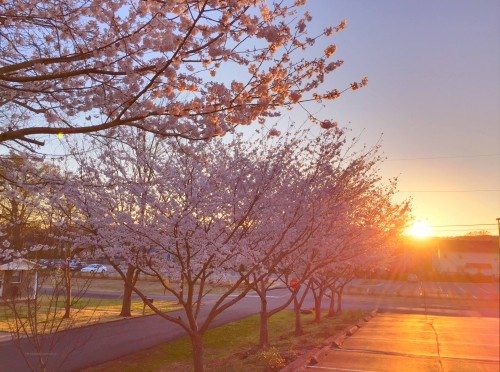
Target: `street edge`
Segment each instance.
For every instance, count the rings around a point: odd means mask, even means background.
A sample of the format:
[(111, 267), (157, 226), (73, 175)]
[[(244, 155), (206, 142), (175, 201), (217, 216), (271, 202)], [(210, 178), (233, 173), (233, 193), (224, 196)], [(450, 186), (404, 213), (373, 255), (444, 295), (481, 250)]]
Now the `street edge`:
[(280, 370), (280, 372), (298, 372), (305, 371), (309, 366), (313, 366), (319, 363), (324, 358), (328, 351), (334, 348), (341, 348), (345, 339), (354, 334), (366, 322), (367, 322), (377, 315), (378, 309), (375, 309), (365, 316), (355, 324), (348, 326), (338, 333), (325, 339), (322, 343), (322, 348), (316, 348), (301, 356)]

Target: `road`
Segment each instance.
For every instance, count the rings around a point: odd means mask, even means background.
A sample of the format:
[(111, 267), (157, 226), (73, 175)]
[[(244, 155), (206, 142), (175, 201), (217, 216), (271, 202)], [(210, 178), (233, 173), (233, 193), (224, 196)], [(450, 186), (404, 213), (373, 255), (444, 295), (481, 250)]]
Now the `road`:
[(336, 371), (381, 372), (403, 371), (407, 372), (434, 371), (488, 371), (495, 372), (499, 370), (499, 318), (445, 316), (404, 314), (380, 314), (362, 326), (353, 336), (347, 338), (340, 349), (334, 348), (328, 351), (325, 357), (316, 365), (307, 367), (307, 371)]
[[(56, 345), (51, 349), (44, 350), (50, 357), (49, 371), (54, 370), (72, 371), (99, 364), (133, 352), (184, 336), (184, 330), (154, 314), (150, 316), (127, 319), (62, 332), (55, 337)], [(381, 311), (394, 311), (404, 313), (426, 313), (440, 315), (460, 315), (482, 317), (499, 317), (498, 303), (496, 300), (467, 297), (454, 298), (448, 297), (409, 296), (395, 295), (382, 290), (380, 294), (346, 295), (343, 302), (343, 309), (371, 310), (378, 307)], [(215, 319), (213, 327), (240, 319), (259, 311), (259, 298), (251, 294), (242, 300)], [(28, 370), (22, 356), (13, 341), (0, 341), (0, 371), (21, 371)], [(287, 289), (277, 289), (271, 293), (268, 299), (268, 306), (271, 308), (282, 303), (287, 295)], [(105, 298), (120, 295), (107, 292), (87, 293)], [(23, 350), (31, 350), (27, 340), (22, 340)], [(206, 304), (215, 301), (216, 295), (206, 299)], [(206, 316), (207, 306), (202, 308), (201, 319)], [(312, 307), (312, 299), (308, 297), (305, 306)], [(69, 355), (62, 366), (58, 362), (69, 353)], [(33, 354), (28, 356), (32, 362), (37, 356)], [(181, 312), (172, 312), (171, 315), (182, 316)], [(169, 298), (159, 295), (154, 298)], [(323, 306), (327, 306), (326, 300)]]

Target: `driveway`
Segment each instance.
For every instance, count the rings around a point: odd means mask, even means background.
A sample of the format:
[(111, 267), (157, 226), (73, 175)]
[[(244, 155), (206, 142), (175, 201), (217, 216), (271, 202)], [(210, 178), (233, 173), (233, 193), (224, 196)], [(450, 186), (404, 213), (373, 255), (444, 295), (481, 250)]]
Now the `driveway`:
[(421, 371), (484, 371), (499, 372), (499, 318), (465, 317), (384, 313), (376, 316), (345, 341), (340, 349), (332, 349), (318, 365), (307, 367), (307, 371), (342, 371), (363, 372), (406, 371), (404, 372)]

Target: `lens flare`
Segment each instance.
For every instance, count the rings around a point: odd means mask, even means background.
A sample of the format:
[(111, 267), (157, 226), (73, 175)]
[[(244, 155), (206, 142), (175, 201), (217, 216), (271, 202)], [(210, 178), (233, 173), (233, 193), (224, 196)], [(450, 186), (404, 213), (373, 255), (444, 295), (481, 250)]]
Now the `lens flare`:
[(416, 238), (422, 239), (423, 238), (429, 237), (431, 233), (431, 228), (426, 222), (422, 221), (417, 221), (409, 228), (408, 233), (412, 236)]

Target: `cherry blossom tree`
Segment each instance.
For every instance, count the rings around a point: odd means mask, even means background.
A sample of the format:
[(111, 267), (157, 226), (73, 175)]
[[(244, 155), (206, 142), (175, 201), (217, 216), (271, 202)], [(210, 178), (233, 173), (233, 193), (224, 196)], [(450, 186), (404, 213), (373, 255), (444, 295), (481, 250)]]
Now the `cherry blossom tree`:
[(2, 242), (0, 250), (0, 261), (9, 261), (16, 258), (26, 258), (31, 259), (40, 258), (46, 255), (56, 255), (66, 261), (61, 270), (65, 291), (65, 311), (64, 318), (69, 318), (72, 302), (72, 274), (68, 265), (69, 261), (77, 253), (65, 237), (66, 233), (71, 229), (71, 216), (74, 209), (59, 191), (60, 185), (64, 184), (64, 178), (58, 167), (28, 153), (13, 153), (0, 159), (0, 174), (1, 178), (0, 189), (0, 230), (2, 234)]
[[(296, 146), (300, 134), (277, 138), (265, 136), (256, 141), (246, 141), (239, 135), (230, 141), (188, 142), (160, 141), (161, 150), (154, 158), (143, 151), (135, 151), (137, 144), (132, 136), (129, 145), (134, 151), (118, 151), (116, 145), (106, 149), (99, 158), (92, 157), (82, 161), (80, 178), (67, 184), (65, 193), (81, 211), (81, 228), (84, 233), (75, 237), (75, 244), (94, 248), (111, 262), (126, 282), (127, 277), (118, 260), (123, 260), (144, 274), (153, 277), (164, 285), (165, 290), (176, 298), (185, 312), (182, 318), (173, 317), (148, 300), (148, 295), (133, 283), (127, 282), (149, 307), (165, 319), (182, 327), (192, 339), (195, 370), (203, 370), (203, 350), (202, 337), (216, 316), (243, 298), (260, 278), (260, 268), (266, 263), (279, 260), (282, 247), (291, 247), (303, 238), (304, 233), (298, 227), (301, 222), (299, 211), (304, 199), (301, 195), (303, 184), (300, 169), (296, 167), (300, 146)], [(132, 169), (137, 162), (150, 167), (153, 175), (147, 182), (136, 179)], [(222, 293), (211, 294), (213, 286), (227, 283)], [(201, 304), (209, 293), (216, 298), (209, 303)]]
[[(125, 282), (125, 289), (133, 291), (154, 311), (165, 319), (183, 328), (191, 338), (195, 370), (203, 370), (203, 335), (216, 317), (243, 298), (250, 290), (256, 290), (263, 303), (261, 314), (261, 340), (264, 347), (267, 343), (267, 319), (293, 301), (300, 312), (298, 291), (292, 291), (287, 301), (276, 309), (267, 310), (265, 297), (271, 283), (278, 278), (288, 283), (291, 276), (313, 287), (314, 274), (331, 264), (362, 258), (373, 245), (382, 249), (382, 242), (393, 236), (399, 225), (394, 218), (405, 215), (405, 207), (391, 202), (392, 189), (380, 187), (376, 165), (379, 159), (374, 153), (348, 154), (342, 131), (333, 127), (316, 137), (305, 131), (275, 136), (274, 130), (248, 141), (240, 135), (205, 142), (165, 139), (134, 129), (118, 128), (120, 141), (107, 141), (96, 138), (91, 142), (82, 142), (90, 151), (74, 151), (78, 168), (71, 174), (55, 177), (45, 204), (57, 209), (58, 226), (70, 226), (61, 237), (74, 250), (85, 249), (110, 261)], [(160, 282), (166, 291), (176, 298), (184, 311), (183, 317), (174, 317), (152, 302), (133, 280), (137, 273), (149, 276)], [(213, 293), (214, 286), (222, 288), (221, 292)]]
[(327, 288), (328, 291), (324, 293), (329, 299), (329, 303), (327, 317), (334, 317), (338, 311), (337, 311), (335, 299), (340, 286), (343, 280), (347, 275), (350, 271), (351, 263), (342, 265), (342, 267), (335, 267), (331, 269), (326, 277), (328, 279)]
[[(308, 25), (312, 19), (309, 13), (303, 10), (304, 0), (286, 1), (242, 0), (238, 1), (206, 0), (173, 1), (103, 0), (61, 0), (46, 2), (8, 0), (0, 3), (0, 143), (7, 146), (18, 144), (28, 146), (45, 144), (42, 136), (99, 132), (113, 137), (117, 127), (129, 126), (160, 135), (198, 139), (222, 135), (237, 125), (247, 125), (280, 114), (280, 110), (304, 102), (336, 99), (346, 90), (355, 90), (367, 84), (366, 78), (339, 89), (322, 87), (325, 77), (342, 65), (343, 61), (333, 59), (336, 47), (329, 39), (346, 27), (346, 21), (327, 26), (317, 35), (308, 34)], [(313, 57), (308, 51), (316, 43), (321, 42), (325, 52)], [(326, 128), (336, 125), (333, 121), (311, 118)]]
[[(329, 290), (335, 289), (329, 296), (333, 307), (334, 295), (338, 295), (340, 303), (343, 287), (353, 279), (354, 267), (372, 267), (392, 253), (391, 247), (395, 238), (400, 234), (408, 218), (409, 206), (407, 201), (396, 203), (393, 199), (397, 180), (392, 180), (386, 185), (381, 181), (378, 168), (381, 158), (378, 154), (379, 149), (375, 148), (365, 153), (342, 153), (335, 167), (331, 167), (330, 178), (326, 174), (322, 177), (328, 180), (329, 188), (323, 185), (323, 196), (316, 196), (317, 204), (325, 209), (320, 213), (322, 220), (321, 227), (308, 243), (303, 251), (301, 251), (289, 258), (288, 265), (292, 270), (291, 274), (305, 289), (294, 298), (295, 324), (295, 332), (297, 336), (302, 333), (301, 318), (301, 308), (308, 291), (312, 292), (314, 300), (315, 321), (320, 322), (322, 314), (322, 300)], [(346, 146), (349, 152), (352, 147)]]
[[(402, 233), (409, 219), (410, 206), (409, 201), (397, 202), (393, 201), (396, 188), (396, 180), (392, 180), (386, 185), (377, 185), (363, 195), (357, 208), (352, 208), (355, 216), (354, 233), (346, 243), (349, 254), (348, 259), (343, 262), (332, 263), (324, 272), (320, 282), (320, 286), (323, 293), (329, 290), (330, 305), (329, 312), (330, 316), (342, 310), (342, 297), (345, 286), (355, 278), (356, 273), (380, 268), (388, 260), (394, 255), (395, 249)], [(337, 297), (337, 307), (334, 308), (335, 297)]]
[[(254, 284), (253, 290), (258, 294), (261, 303), (260, 318), (260, 347), (264, 348), (269, 347), (268, 318), (285, 308), (293, 301), (299, 317), (300, 317), (300, 304), (305, 298), (306, 293), (302, 292), (300, 299), (296, 299), (300, 292), (291, 288), (290, 295), (282, 304), (273, 309), (267, 309), (267, 295), (279, 281), (288, 286), (292, 276), (297, 285), (308, 281), (307, 289), (316, 287), (317, 272), (327, 267), (329, 263), (350, 258), (344, 251), (350, 236), (354, 230), (352, 221), (354, 217), (350, 212), (356, 208), (355, 204), (370, 187), (376, 174), (370, 170), (376, 162), (366, 160), (367, 154), (346, 154), (346, 143), (344, 134), (339, 130), (332, 130), (313, 140), (305, 139), (299, 149), (299, 161), (297, 166), (302, 174), (303, 182), (301, 193), (302, 199), (300, 212), (305, 221), (301, 226), (304, 234), (298, 245), (285, 247), (279, 251), (280, 257), (279, 262), (269, 261), (259, 271), (261, 279), (253, 278)], [(321, 310), (321, 300), (323, 296), (322, 286), (320, 295), (316, 296), (317, 292), (313, 291), (317, 306), (317, 315)], [(300, 333), (300, 318), (297, 323), (298, 333)], [(303, 265), (296, 265), (302, 261)]]
[(47, 197), (51, 186), (49, 179), (57, 176), (57, 169), (39, 159), (24, 153), (11, 153), (11, 154), (0, 157), (0, 262), (22, 257), (41, 249), (50, 243), (46, 233), (50, 227), (50, 208)]
[[(2, 245), (5, 248), (10, 248), (18, 251), (22, 250), (29, 230), (34, 223), (34, 204), (32, 201), (36, 196), (28, 190), (22, 187), (22, 183), (26, 182), (33, 179), (33, 173), (28, 169), (29, 167), (23, 157), (12, 154), (0, 159), (0, 173), (1, 177), (0, 188), (0, 225), (2, 228), (4, 241)], [(16, 179), (20, 182), (11, 182), (11, 179)]]

